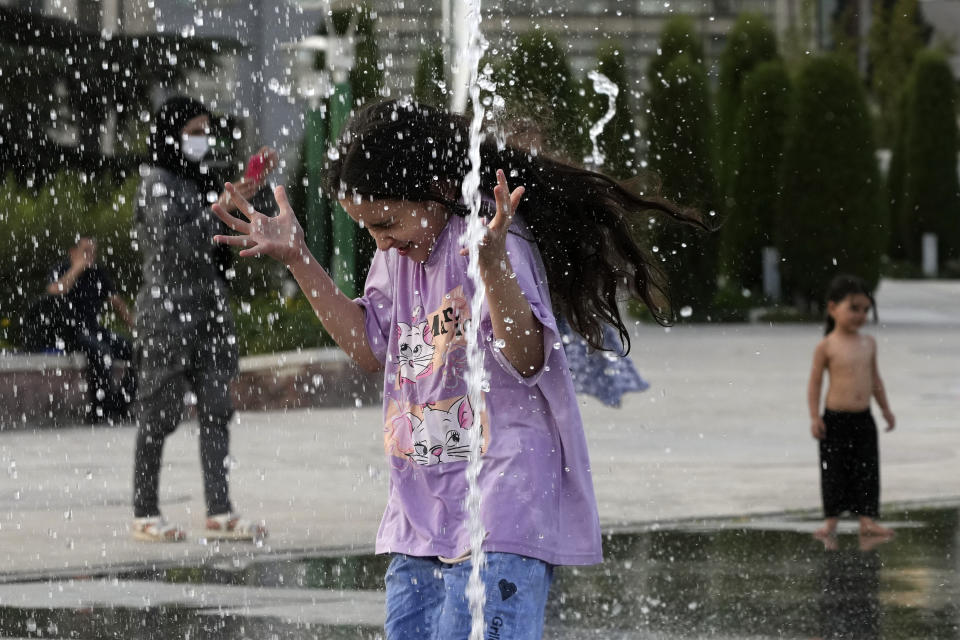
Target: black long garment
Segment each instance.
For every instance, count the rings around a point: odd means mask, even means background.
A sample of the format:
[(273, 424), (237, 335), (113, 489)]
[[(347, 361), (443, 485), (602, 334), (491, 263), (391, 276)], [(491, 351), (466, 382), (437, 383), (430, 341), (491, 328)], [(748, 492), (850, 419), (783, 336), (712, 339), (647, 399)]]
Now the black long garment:
[(861, 412), (842, 412), (826, 409), (823, 416), (826, 432), (825, 437), (820, 441), (821, 489), (825, 517), (839, 517), (845, 510), (855, 515), (876, 518), (879, 514), (879, 464), (877, 428), (869, 409)]

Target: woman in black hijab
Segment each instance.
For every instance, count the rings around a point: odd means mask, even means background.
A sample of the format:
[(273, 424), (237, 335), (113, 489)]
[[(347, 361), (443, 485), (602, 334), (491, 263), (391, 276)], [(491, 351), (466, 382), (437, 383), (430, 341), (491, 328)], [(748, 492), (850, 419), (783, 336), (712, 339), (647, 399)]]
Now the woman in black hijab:
[[(219, 223), (209, 207), (214, 202), (229, 203), (229, 197), (223, 197), (210, 163), (210, 113), (202, 103), (184, 96), (168, 99), (155, 114), (148, 143), (150, 156), (142, 168), (134, 215), (135, 240), (143, 256), (143, 282), (136, 301), (136, 353), (141, 367), (135, 414), (138, 425), (135, 459), (133, 537), (145, 541), (182, 541), (186, 531), (162, 518), (158, 502), (159, 477), (165, 438), (178, 428), (187, 403), (195, 405), (200, 431), (200, 448), (207, 513), (205, 538), (258, 539), (267, 534), (263, 523), (242, 518), (233, 511), (228, 492), (229, 423), (234, 413), (229, 384), (237, 372), (237, 345), (226, 285), (219, 273), (213, 236), (219, 231)], [(266, 183), (266, 175), (276, 166), (276, 152), (264, 146), (258, 153), (265, 169), (255, 179), (241, 178), (238, 187), (250, 198)]]

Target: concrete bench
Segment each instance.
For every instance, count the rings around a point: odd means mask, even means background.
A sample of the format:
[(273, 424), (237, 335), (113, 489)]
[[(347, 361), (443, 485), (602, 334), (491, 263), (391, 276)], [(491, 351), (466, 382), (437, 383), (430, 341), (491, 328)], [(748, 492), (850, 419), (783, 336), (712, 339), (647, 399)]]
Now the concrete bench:
[[(369, 375), (360, 370), (338, 349), (315, 349), (254, 356), (241, 358), (240, 371), (231, 388), (237, 410), (249, 411), (295, 409), (317, 407), (348, 407), (377, 405), (381, 402), (382, 374)], [(0, 431), (29, 426), (78, 424), (82, 419), (86, 405), (85, 356), (78, 354), (39, 354), (0, 352)]]

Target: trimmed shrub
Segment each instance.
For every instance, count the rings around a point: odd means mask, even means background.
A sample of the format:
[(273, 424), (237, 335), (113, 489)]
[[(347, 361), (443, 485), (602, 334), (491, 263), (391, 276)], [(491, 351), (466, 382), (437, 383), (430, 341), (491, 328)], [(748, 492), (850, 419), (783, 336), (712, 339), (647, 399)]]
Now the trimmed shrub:
[(902, 199), (899, 212), (899, 226), (903, 236), (907, 257), (916, 263), (920, 261), (921, 235), (929, 231), (939, 236), (939, 254), (941, 266), (948, 261), (960, 258), (960, 200), (957, 170), (957, 157), (956, 86), (950, 66), (944, 55), (930, 50), (918, 55), (912, 72), (908, 90), (904, 151), (905, 169)]
[(502, 88), (508, 105), (523, 105), (541, 126), (548, 148), (557, 150), (576, 162), (580, 162), (588, 148), (588, 127), (585, 122), (582, 100), (568, 64), (563, 45), (556, 35), (537, 31), (526, 33), (518, 37), (516, 46), (509, 57), (508, 80)]
[(419, 52), (414, 81), (414, 97), (419, 103), (437, 106), (444, 106), (447, 101), (447, 92), (445, 88), (444, 73), (444, 62), (443, 51), (440, 46), (429, 46), (424, 48)]
[(893, 261), (904, 261), (907, 257), (908, 232), (901, 211), (903, 204), (904, 183), (906, 170), (905, 165), (906, 136), (907, 128), (907, 110), (909, 102), (909, 94), (908, 90), (901, 90), (897, 104), (897, 115), (891, 156), (885, 183), (884, 191), (887, 197), (886, 204), (890, 226), (890, 232), (888, 246), (888, 254)]
[(871, 69), (869, 79), (870, 88), (879, 108), (878, 127), (878, 146), (893, 146), (900, 126), (898, 122), (900, 114), (899, 107), (900, 96), (903, 91), (904, 81), (909, 75), (917, 54), (923, 49), (925, 38), (918, 7), (918, 0), (895, 0), (891, 3), (887, 2), (873, 3), (873, 17), (868, 37), (869, 49), (869, 58)]
[(779, 176), (783, 153), (784, 136), (791, 105), (790, 80), (784, 64), (779, 60), (760, 64), (744, 79), (742, 90), (743, 100), (737, 118), (737, 153), (731, 156), (734, 164), (724, 225), (721, 231), (721, 271), (737, 285), (737, 290), (744, 288), (759, 292), (762, 284), (762, 247), (774, 245), (775, 212), (779, 197)]
[[(713, 219), (710, 214), (715, 211), (718, 191), (713, 160), (713, 118), (704, 66), (687, 52), (670, 61), (650, 90), (648, 114), (649, 165), (662, 179), (662, 195), (675, 202), (699, 209), (708, 221)], [(657, 253), (668, 278), (672, 302), (675, 309), (690, 305), (696, 318), (707, 318), (717, 282), (717, 238), (671, 222), (658, 221), (653, 230)]]
[(648, 76), (653, 87), (659, 84), (662, 79), (668, 65), (679, 56), (686, 54), (693, 62), (702, 63), (704, 59), (703, 47), (700, 38), (696, 32), (693, 20), (689, 16), (681, 15), (675, 15), (666, 22), (661, 32), (658, 47), (658, 54), (652, 58), (648, 70)]
[(718, 143), (721, 154), (721, 185), (726, 196), (730, 194), (732, 177), (735, 170), (737, 149), (741, 141), (737, 125), (743, 97), (743, 84), (748, 74), (758, 65), (778, 58), (776, 36), (765, 17), (758, 14), (745, 13), (740, 15), (728, 35), (727, 43), (719, 59), (719, 73), (717, 93), (718, 129)]
[(794, 113), (788, 123), (781, 177), (782, 191), (778, 210), (777, 243), (780, 250), (784, 291), (804, 308), (811, 302), (819, 306), (829, 280), (839, 271), (857, 274), (875, 286), (879, 277), (879, 268), (886, 239), (887, 223), (881, 205), (873, 133), (864, 93), (855, 69), (841, 57), (830, 55), (812, 59), (802, 68), (796, 82)]

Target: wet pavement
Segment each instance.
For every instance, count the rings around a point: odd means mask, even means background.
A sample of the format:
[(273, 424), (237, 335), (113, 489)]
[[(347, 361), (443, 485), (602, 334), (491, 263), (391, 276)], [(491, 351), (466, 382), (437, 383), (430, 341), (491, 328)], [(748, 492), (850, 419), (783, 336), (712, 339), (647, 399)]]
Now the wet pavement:
[[(547, 639), (574, 640), (593, 638), (806, 638), (947, 639), (960, 637), (960, 510), (940, 507), (891, 512), (885, 521), (898, 532), (892, 540), (859, 537), (854, 527), (844, 526), (835, 540), (823, 544), (809, 533), (819, 521), (795, 517), (687, 522), (668, 529), (652, 526), (637, 532), (606, 535), (604, 564), (595, 567), (558, 569), (547, 610)], [(306, 556), (261, 557), (246, 563), (213, 562), (194, 567), (83, 575), (60, 579), (0, 585), (0, 637), (111, 638), (277, 638), (377, 638), (382, 634), (383, 608), (382, 577), (388, 560), (380, 555)]]
[[(232, 543), (206, 544), (202, 541), (203, 499), (195, 422), (185, 424), (167, 441), (160, 499), (166, 516), (191, 530), (187, 544), (136, 544), (128, 535), (134, 430), (129, 426), (0, 431), (0, 637), (108, 637), (119, 628), (142, 638), (221, 637), (251, 638), (376, 637), (382, 620), (382, 558), (369, 557), (387, 489), (377, 406), (290, 412), (241, 412), (231, 430), (231, 493), (242, 513), (267, 520), (272, 533), (262, 547)], [(608, 409), (589, 397), (582, 404), (602, 525), (608, 535), (608, 562), (596, 569), (559, 570), (547, 621), (553, 638), (820, 637), (818, 617), (831, 566), (840, 566), (839, 586), (857, 565), (856, 536), (844, 533), (836, 556), (811, 540), (819, 501), (816, 446), (808, 432), (804, 394), (810, 358), (822, 329), (815, 325), (741, 325), (635, 326), (632, 356), (652, 389), (626, 397), (622, 409)], [(869, 329), (880, 343), (880, 367), (899, 424), (894, 432), (880, 434), (882, 496), (885, 519), (903, 519), (897, 539), (876, 549), (883, 637), (956, 637), (958, 556), (956, 524), (960, 490), (950, 470), (960, 468), (960, 437), (955, 426), (960, 397), (960, 283), (905, 284), (885, 282), (878, 295), (882, 324)], [(943, 518), (901, 513), (905, 505), (945, 506)], [(159, 585), (160, 576), (182, 576)]]

